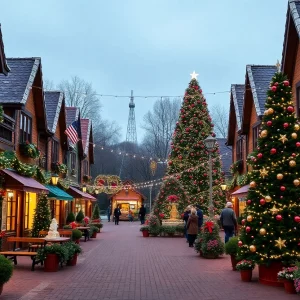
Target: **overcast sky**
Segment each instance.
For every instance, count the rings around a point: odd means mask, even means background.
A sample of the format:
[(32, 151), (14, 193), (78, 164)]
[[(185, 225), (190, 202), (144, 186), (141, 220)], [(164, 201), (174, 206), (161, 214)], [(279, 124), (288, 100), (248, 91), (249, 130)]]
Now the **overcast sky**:
[[(134, 95), (182, 95), (190, 80), (190, 74), (194, 69), (199, 75), (198, 80), (204, 92), (229, 91), (231, 83), (244, 83), (246, 64), (275, 64), (277, 59), (281, 60), (287, 5), (287, 0), (192, 0), (186, 1), (176, 0), (63, 0), (2, 0), (0, 18), (7, 57), (41, 57), (44, 77), (56, 83), (75, 75), (91, 82), (99, 94), (130, 95), (130, 89), (134, 90)], [(130, 99), (124, 98), (119, 99), (102, 97), (102, 115), (106, 118), (118, 122), (122, 127), (122, 137), (125, 138), (129, 110), (128, 105)], [(136, 118), (139, 141), (143, 135), (140, 126), (144, 115), (152, 106), (155, 99), (136, 98)], [(229, 106), (229, 93), (216, 95), (206, 95), (209, 106), (220, 103)]]

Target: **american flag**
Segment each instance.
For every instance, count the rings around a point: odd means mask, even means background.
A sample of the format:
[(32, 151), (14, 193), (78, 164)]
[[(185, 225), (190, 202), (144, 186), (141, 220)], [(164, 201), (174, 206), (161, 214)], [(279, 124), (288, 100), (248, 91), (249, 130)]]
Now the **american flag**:
[(65, 133), (69, 138), (72, 143), (75, 144), (77, 143), (79, 139), (78, 138), (78, 130), (79, 124), (78, 120), (74, 121), (65, 131)]

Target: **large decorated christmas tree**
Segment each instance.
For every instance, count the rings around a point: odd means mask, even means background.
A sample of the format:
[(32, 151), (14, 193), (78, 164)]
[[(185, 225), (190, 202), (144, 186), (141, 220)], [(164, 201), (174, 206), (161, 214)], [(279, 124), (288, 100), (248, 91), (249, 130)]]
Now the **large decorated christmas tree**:
[[(170, 176), (177, 178), (186, 192), (192, 204), (199, 204), (205, 214), (208, 214), (209, 200), (209, 154), (203, 141), (210, 135), (214, 136), (212, 120), (209, 114), (206, 100), (196, 78), (197, 74), (194, 72), (191, 80), (187, 89), (186, 89), (179, 117), (173, 136), (171, 147), (172, 149), (169, 158), (167, 172), (167, 177)], [(213, 163), (212, 169), (213, 189), (214, 214), (219, 214), (225, 203), (225, 196), (219, 185), (223, 182), (223, 175), (221, 169), (221, 163), (218, 145), (217, 143), (211, 154)]]
[(300, 127), (295, 116), (292, 98), (291, 87), (286, 77), (281, 73), (276, 73), (271, 82), (266, 103), (266, 109), (263, 116), (257, 150), (253, 152), (249, 158), (249, 163), (253, 166), (250, 175), (251, 182), (247, 198), (246, 219), (242, 221), (243, 227), (239, 243), (241, 257), (252, 259), (259, 263), (267, 263), (271, 261), (290, 261), (300, 257), (300, 160), (299, 152), (300, 146)]

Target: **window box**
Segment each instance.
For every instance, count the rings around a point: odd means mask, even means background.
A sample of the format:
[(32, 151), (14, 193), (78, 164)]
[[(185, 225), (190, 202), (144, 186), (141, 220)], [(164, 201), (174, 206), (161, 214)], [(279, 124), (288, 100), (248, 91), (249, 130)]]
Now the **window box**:
[(40, 156), (40, 152), (36, 145), (34, 144), (29, 143), (29, 141), (24, 142), (26, 143), (21, 143), (20, 146), (20, 150), (23, 155), (34, 159), (38, 158)]

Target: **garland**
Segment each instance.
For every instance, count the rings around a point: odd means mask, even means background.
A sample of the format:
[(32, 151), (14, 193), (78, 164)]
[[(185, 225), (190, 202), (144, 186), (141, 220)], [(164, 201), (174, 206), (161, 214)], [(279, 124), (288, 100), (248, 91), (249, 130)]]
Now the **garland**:
[(0, 122), (1, 124), (4, 120), (4, 115), (3, 117), (4, 113), (3, 107), (4, 106), (0, 105)]

